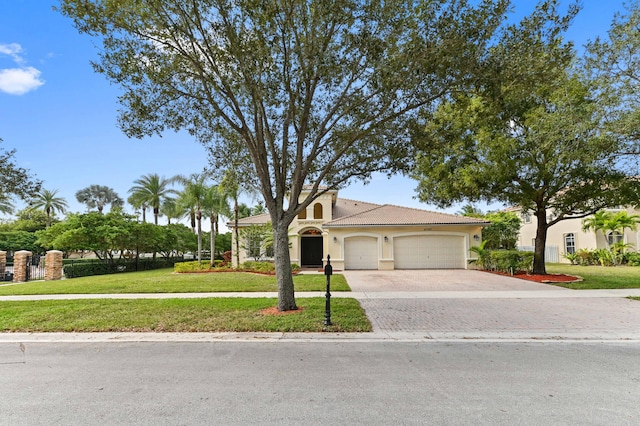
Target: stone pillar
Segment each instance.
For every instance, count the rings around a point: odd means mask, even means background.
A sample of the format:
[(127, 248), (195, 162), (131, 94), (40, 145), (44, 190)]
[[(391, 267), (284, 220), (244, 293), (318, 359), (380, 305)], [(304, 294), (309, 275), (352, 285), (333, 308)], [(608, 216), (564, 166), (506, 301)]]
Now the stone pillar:
[(63, 275), (63, 252), (56, 250), (46, 251), (45, 260), (45, 281), (52, 280), (58, 280), (62, 279)]
[(4, 275), (6, 271), (6, 251), (0, 251), (0, 282), (3, 278), (4, 280)]
[(23, 282), (27, 281), (27, 260), (33, 253), (29, 251), (24, 250), (15, 252), (14, 257), (14, 282)]

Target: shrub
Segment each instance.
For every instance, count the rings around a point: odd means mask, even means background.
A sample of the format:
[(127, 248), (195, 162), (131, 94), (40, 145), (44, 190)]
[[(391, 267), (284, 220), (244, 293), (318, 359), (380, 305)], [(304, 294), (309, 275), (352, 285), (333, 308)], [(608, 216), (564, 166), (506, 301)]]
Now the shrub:
[(628, 265), (631, 266), (640, 266), (640, 253), (636, 252), (627, 252), (625, 255), (625, 259)]
[(577, 265), (578, 263), (578, 258), (579, 256), (577, 252), (573, 252), (575, 253), (563, 253), (562, 256), (568, 260), (569, 260), (572, 265)]
[(618, 254), (610, 250), (603, 248), (599, 249), (592, 251), (597, 259), (598, 263), (602, 266), (614, 266), (620, 263), (620, 260)]
[[(182, 262), (175, 263), (174, 268), (174, 272), (181, 273), (197, 272), (202, 271), (209, 270), (211, 269), (210, 260), (201, 261), (200, 262), (196, 261)], [(215, 266), (215, 260), (214, 263)]]
[(246, 261), (241, 265), (241, 269), (248, 271), (258, 272), (263, 273), (275, 273), (275, 264), (271, 262), (261, 261)]
[[(482, 255), (482, 268), (486, 270), (490, 270), (507, 273), (525, 272), (530, 273), (533, 268), (533, 263), (534, 253), (514, 250), (495, 250), (493, 251), (485, 251)], [(477, 263), (480, 267), (480, 262)]]
[(585, 266), (593, 265), (598, 264), (597, 255), (596, 257), (595, 253), (586, 249), (581, 249), (576, 252), (577, 256), (576, 261), (578, 265)]
[(63, 269), (65, 277), (70, 278), (126, 272), (132, 272), (150, 270), (172, 267), (175, 263), (177, 259), (143, 259), (114, 262), (107, 262), (93, 259), (90, 261), (86, 260), (78, 261), (74, 261), (64, 264)]

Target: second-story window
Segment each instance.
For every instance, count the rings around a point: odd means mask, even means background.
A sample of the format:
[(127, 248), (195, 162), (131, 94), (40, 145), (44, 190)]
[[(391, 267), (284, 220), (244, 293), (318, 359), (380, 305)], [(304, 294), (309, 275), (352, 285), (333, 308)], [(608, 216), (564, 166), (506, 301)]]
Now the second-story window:
[(317, 202), (314, 206), (314, 219), (322, 219), (323, 217), (323, 209), (322, 204), (318, 203)]

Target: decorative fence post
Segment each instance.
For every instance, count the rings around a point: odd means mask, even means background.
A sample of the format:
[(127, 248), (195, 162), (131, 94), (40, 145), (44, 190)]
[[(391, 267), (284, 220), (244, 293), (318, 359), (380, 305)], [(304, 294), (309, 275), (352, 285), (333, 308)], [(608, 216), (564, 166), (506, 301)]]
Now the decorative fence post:
[(45, 260), (45, 281), (52, 280), (58, 280), (62, 279), (63, 275), (63, 252), (56, 250), (46, 251)]
[(330, 290), (330, 283), (332, 272), (332, 266), (330, 262), (330, 255), (327, 255), (327, 263), (324, 269), (324, 274), (326, 277), (326, 292), (325, 297), (326, 295), (325, 312), (325, 317), (324, 326), (331, 326), (332, 324), (331, 320), (330, 297), (331, 297)]
[(32, 255), (32, 252), (24, 250), (15, 252), (14, 257), (14, 282), (23, 282), (28, 281), (29, 277), (30, 259)]
[(4, 278), (6, 270), (6, 256), (7, 252), (5, 251), (0, 251), (0, 281), (4, 280), (6, 278)]

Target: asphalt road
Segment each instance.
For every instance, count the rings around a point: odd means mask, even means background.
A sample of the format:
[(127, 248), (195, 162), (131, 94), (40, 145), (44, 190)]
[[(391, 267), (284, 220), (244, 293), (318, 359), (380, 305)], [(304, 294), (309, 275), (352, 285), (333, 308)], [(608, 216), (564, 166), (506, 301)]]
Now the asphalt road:
[(634, 425), (640, 423), (640, 343), (552, 342), (526, 343), (452, 342), (269, 342), (33, 343), (0, 343), (0, 425), (103, 425), (136, 424), (143, 425), (246, 424), (323, 425), (433, 424), (550, 425)]

